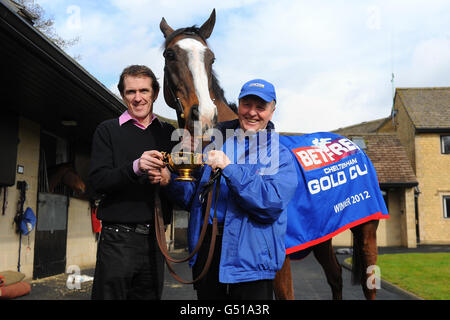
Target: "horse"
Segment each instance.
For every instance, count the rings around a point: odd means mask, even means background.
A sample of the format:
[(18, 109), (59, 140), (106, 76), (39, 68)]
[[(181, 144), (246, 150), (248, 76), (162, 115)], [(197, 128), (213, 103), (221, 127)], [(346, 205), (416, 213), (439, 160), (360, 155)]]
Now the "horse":
[(199, 28), (195, 26), (174, 30), (167, 24), (166, 20), (162, 17), (160, 28), (165, 38), (163, 55), (165, 59), (164, 74), (164, 98), (168, 106), (176, 110), (179, 127), (188, 129), (190, 132), (194, 132), (194, 122), (202, 123), (201, 134), (205, 133), (209, 129), (214, 127), (214, 123), (238, 118), (235, 104), (229, 104), (224, 97), (224, 93), (211, 66), (215, 59), (214, 54), (209, 48), (206, 42), (212, 32), (215, 22), (215, 9), (208, 20)]
[[(193, 125), (194, 121), (200, 121), (202, 134), (218, 122), (232, 120), (237, 118), (237, 108), (226, 101), (223, 90), (220, 86), (212, 67), (215, 58), (206, 41), (212, 33), (214, 27), (216, 14), (214, 8), (212, 13), (203, 25), (199, 27), (194, 26), (173, 30), (163, 17), (160, 24), (160, 29), (164, 36), (165, 40), (163, 47), (165, 60), (164, 75), (164, 97), (168, 106), (176, 110), (179, 127), (193, 132)], [(376, 288), (370, 289), (366, 284), (370, 274), (366, 273), (367, 267), (376, 264), (377, 257), (376, 234), (378, 220), (372, 220), (351, 228), (353, 236), (353, 258), (352, 277), (354, 284), (360, 282), (366, 299), (371, 300), (376, 298)], [(342, 300), (342, 269), (333, 250), (332, 238), (311, 247), (315, 257), (322, 267), (332, 291), (332, 298), (336, 300)], [(281, 300), (294, 300), (294, 294), (291, 270), (290, 257), (286, 256), (283, 266), (277, 273), (274, 282), (274, 290), (275, 298)]]
[(48, 169), (48, 192), (54, 192), (58, 185), (62, 184), (68, 187), (74, 191), (75, 195), (81, 196), (85, 194), (86, 190), (86, 186), (82, 179), (78, 174), (71, 163), (62, 163)]

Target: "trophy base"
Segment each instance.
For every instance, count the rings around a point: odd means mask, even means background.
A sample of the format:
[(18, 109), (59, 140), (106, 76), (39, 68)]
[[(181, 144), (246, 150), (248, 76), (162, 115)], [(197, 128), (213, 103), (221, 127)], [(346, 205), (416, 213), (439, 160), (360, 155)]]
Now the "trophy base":
[(197, 180), (195, 178), (191, 176), (192, 170), (193, 169), (178, 169), (179, 177), (176, 178), (175, 181), (188, 181), (193, 182)]

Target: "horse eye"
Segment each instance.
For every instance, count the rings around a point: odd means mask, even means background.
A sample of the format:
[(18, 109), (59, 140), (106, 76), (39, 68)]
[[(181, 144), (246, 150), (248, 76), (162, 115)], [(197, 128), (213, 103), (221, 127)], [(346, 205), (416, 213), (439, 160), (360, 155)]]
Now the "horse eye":
[(175, 54), (173, 50), (166, 50), (163, 55), (164, 57), (170, 60), (175, 60)]

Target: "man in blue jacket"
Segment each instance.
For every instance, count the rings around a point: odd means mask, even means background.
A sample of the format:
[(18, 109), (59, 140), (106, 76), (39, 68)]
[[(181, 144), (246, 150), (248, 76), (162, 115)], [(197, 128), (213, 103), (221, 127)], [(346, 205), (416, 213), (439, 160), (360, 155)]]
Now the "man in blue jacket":
[[(289, 150), (279, 143), (271, 119), (275, 110), (276, 94), (273, 84), (261, 79), (255, 79), (244, 84), (239, 96), (238, 119), (218, 124), (218, 129), (222, 135), (223, 146), (218, 144), (216, 139), (215, 150), (209, 151), (207, 161), (196, 182), (182, 182), (174, 181), (166, 167), (161, 169), (161, 183), (180, 205), (190, 211), (188, 235), (190, 252), (194, 249), (198, 241), (206, 206), (200, 202), (199, 197), (203, 185), (208, 182), (212, 171), (218, 168), (222, 169), (222, 176), (217, 204), (217, 214), (219, 229), (213, 260), (207, 275), (194, 285), (199, 300), (213, 299), (260, 300), (273, 299), (273, 280), (277, 271), (281, 268), (285, 258), (285, 236), (287, 225), (287, 206), (297, 188), (297, 175), (294, 162)], [(196, 256), (190, 261), (194, 280), (203, 269), (207, 257), (212, 229), (209, 225), (202, 247)], [(213, 217), (215, 202), (211, 206), (210, 217)]]

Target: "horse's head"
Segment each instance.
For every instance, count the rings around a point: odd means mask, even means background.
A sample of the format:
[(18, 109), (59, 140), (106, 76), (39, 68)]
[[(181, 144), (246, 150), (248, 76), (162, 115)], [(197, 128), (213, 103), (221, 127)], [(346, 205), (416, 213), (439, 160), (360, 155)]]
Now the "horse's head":
[(79, 175), (74, 171), (71, 172), (64, 176), (62, 182), (69, 187), (75, 192), (75, 195), (80, 196), (84, 195), (86, 191), (86, 186), (85, 184)]
[(211, 35), (215, 22), (215, 10), (213, 10), (208, 20), (200, 27), (192, 27), (175, 30), (170, 27), (164, 18), (161, 19), (160, 28), (165, 37), (164, 52), (165, 61), (164, 76), (164, 96), (166, 103), (177, 111), (178, 122), (180, 127), (188, 129), (191, 133), (194, 133), (194, 123), (200, 124), (201, 128), (201, 134), (214, 126), (217, 121), (217, 109), (215, 103), (216, 96), (214, 92), (214, 83), (215, 79), (212, 68), (214, 60), (214, 54), (208, 47), (206, 40)]
[(69, 162), (59, 164), (48, 169), (48, 174), (49, 192), (54, 192), (55, 188), (61, 183), (65, 185), (74, 191), (75, 195), (80, 196), (86, 193), (86, 186), (84, 182), (77, 172), (74, 168), (73, 163)]

